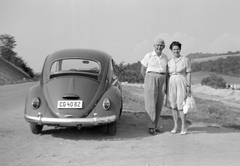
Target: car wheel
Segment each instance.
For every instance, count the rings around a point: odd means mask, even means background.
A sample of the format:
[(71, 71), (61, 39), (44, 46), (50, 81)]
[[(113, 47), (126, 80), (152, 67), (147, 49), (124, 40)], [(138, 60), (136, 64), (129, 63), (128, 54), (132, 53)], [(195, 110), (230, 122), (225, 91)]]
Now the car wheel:
[(123, 108), (121, 106), (120, 111), (119, 118), (120, 118), (122, 114), (122, 110)]
[(109, 135), (114, 136), (116, 133), (117, 128), (116, 125), (117, 127), (116, 122), (117, 121), (113, 122), (107, 125), (107, 131)]
[(30, 127), (33, 134), (37, 134), (41, 133), (43, 126), (44, 125), (39, 125), (35, 123), (30, 123)]
[(122, 101), (120, 110), (119, 119), (121, 117), (123, 108), (123, 101)]

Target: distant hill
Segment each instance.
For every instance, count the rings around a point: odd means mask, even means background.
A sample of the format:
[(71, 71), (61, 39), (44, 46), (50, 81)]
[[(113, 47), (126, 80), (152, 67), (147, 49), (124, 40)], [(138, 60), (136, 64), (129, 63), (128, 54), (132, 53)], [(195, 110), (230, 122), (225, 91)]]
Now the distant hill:
[(209, 57), (197, 58), (191, 59), (192, 62), (205, 62), (210, 60), (214, 61), (220, 59), (220, 58), (225, 59), (228, 57), (236, 56), (240, 56), (240, 54), (227, 54), (229, 55), (224, 55), (210, 56)]
[[(201, 62), (195, 61), (198, 59), (193, 59), (192, 62), (191, 66), (192, 72), (202, 71), (209, 72), (213, 72), (218, 74), (232, 76), (236, 77), (240, 77), (240, 67), (239, 69), (240, 63), (240, 58), (239, 54), (234, 54), (237, 56), (231, 55), (233, 56), (228, 56), (224, 58), (223, 57), (216, 59), (209, 59), (205, 61), (199, 61)], [(202, 59), (201, 57), (200, 59)]]
[(0, 57), (0, 85), (10, 84), (14, 83), (23, 82), (28, 79), (30, 79), (30, 76), (24, 72), (23, 71), (12, 64), (8, 62)]
[[(207, 73), (212, 72), (222, 75), (228, 76), (237, 77), (238, 81), (239, 81), (240, 73), (240, 67), (239, 69), (240, 63), (240, 53), (236, 54), (237, 53), (222, 55), (217, 54), (216, 56), (211, 56), (211, 54), (207, 55), (210, 57), (201, 58), (197, 58), (197, 53), (191, 55), (196, 57), (195, 58), (190, 60), (193, 62), (191, 64), (192, 72), (203, 72)], [(119, 64), (114, 65), (116, 66), (116, 74), (121, 82), (136, 83), (142, 83), (144, 80), (140, 72), (141, 68), (141, 63), (139, 60), (137, 63), (129, 64), (124, 64), (123, 62), (118, 65)], [(231, 81), (226, 82), (231, 84)]]
[(194, 59), (195, 62), (197, 58), (199, 61), (203, 61), (204, 60), (199, 60), (203, 58), (207, 60), (211, 60), (211, 57), (214, 61), (215, 60), (219, 58), (225, 58), (229, 56), (240, 56), (240, 51), (232, 52), (229, 51), (228, 53), (216, 54), (218, 53), (213, 54), (209, 53), (191, 53), (187, 55), (188, 58), (193, 59)]

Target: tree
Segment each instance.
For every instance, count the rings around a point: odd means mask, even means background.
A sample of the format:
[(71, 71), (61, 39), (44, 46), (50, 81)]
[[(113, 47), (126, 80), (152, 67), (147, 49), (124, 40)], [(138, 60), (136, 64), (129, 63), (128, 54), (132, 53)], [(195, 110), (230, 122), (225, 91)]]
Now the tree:
[(18, 67), (20, 68), (29, 75), (29, 76), (33, 78), (34, 77), (34, 73), (33, 71), (21, 57), (17, 56), (17, 52), (16, 54), (13, 50), (15, 47), (17, 45), (15, 40), (14, 37), (7, 34), (3, 34), (5, 35), (0, 35), (0, 57), (1, 57)]
[(14, 37), (7, 34), (3, 34), (5, 35), (0, 35), (0, 46), (3, 47), (7, 48), (11, 50), (13, 50), (14, 49), (16, 45), (16, 41), (15, 41)]
[(206, 85), (214, 88), (225, 88), (226, 86), (226, 81), (220, 76), (214, 73), (210, 73), (210, 74), (204, 77), (201, 82), (202, 85)]
[(115, 64), (116, 75), (118, 76), (119, 81), (123, 82), (136, 83), (143, 83), (143, 81), (144, 81), (142, 76), (140, 72), (141, 64), (140, 62), (135, 63), (131, 64), (124, 64), (124, 62), (121, 62), (119, 65)]
[(13, 50), (15, 47), (16, 46), (16, 42), (13, 36), (7, 35), (9, 34), (3, 34), (5, 35), (0, 35), (0, 50), (1, 56), (5, 59), (12, 59), (16, 54)]

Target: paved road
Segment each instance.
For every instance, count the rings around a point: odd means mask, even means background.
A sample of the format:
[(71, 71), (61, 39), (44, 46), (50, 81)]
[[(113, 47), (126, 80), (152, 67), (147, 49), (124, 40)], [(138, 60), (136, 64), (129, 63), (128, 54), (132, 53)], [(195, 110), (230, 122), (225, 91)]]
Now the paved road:
[(34, 83), (27, 83), (18, 85), (0, 86), (0, 110), (1, 114), (0, 119), (1, 124), (0, 127), (0, 165), (12, 165), (10, 166), (21, 165), (27, 166), (34, 165), (56, 165), (60, 166), (73, 165), (105, 165), (110, 166), (114, 165), (155, 166), (162, 165), (166, 166), (170, 165), (195, 166), (238, 166), (240, 162), (240, 134), (238, 130), (215, 127), (210, 127), (204, 124), (193, 124), (189, 127), (188, 134), (183, 136), (179, 134), (171, 134), (170, 131), (173, 123), (171, 117), (161, 117), (160, 121), (165, 133), (154, 136), (150, 136), (147, 132), (144, 123), (144, 114), (140, 112), (136, 113), (130, 112), (125, 107), (123, 115), (118, 123), (118, 132), (116, 136), (112, 137), (107, 135), (104, 128), (84, 128), (79, 131), (75, 129), (68, 129), (62, 128), (56, 129), (49, 127), (44, 127), (42, 135), (33, 135), (30, 131), (29, 124), (24, 120), (23, 116), (24, 104), (26, 95), (29, 89)]

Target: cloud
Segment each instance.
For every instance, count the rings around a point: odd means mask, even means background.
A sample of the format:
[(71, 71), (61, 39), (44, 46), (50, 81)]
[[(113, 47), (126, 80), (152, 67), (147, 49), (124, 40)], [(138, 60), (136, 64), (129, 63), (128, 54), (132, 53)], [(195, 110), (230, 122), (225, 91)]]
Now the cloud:
[(224, 33), (224, 34), (215, 39), (212, 43), (210, 43), (208, 47), (211, 54), (212, 53), (225, 53), (229, 51), (236, 52), (234, 51), (239, 51), (240, 49), (240, 36), (235, 35), (228, 33)]
[(153, 50), (153, 44), (152, 42), (148, 42), (150, 41), (146, 39), (144, 40), (143, 41), (136, 44), (136, 45), (133, 49), (133, 58), (132, 56), (131, 61), (135, 62), (140, 61), (141, 61), (146, 54), (152, 50)]
[(137, 53), (141, 53), (145, 51), (146, 51), (146, 53), (150, 50), (151, 50), (152, 47), (153, 49), (152, 45), (153, 47), (153, 43), (150, 42), (146, 39), (142, 41), (143, 42), (137, 43), (137, 44), (134, 49), (134, 51), (133, 49), (134, 53), (139, 54)]
[(180, 53), (184, 56), (189, 54), (190, 53), (196, 52), (195, 49), (196, 45), (196, 41), (195, 37), (190, 36), (190, 35), (179, 32), (178, 32), (171, 35), (167, 33), (161, 33), (156, 36), (157, 37), (152, 40), (150, 40), (146, 39), (139, 43), (137, 43), (133, 50), (134, 57), (137, 57), (142, 56), (141, 59), (147, 53), (153, 50), (154, 49), (153, 46), (154, 41), (158, 38), (161, 38), (165, 40), (166, 47), (165, 48), (163, 51), (164, 53), (168, 55), (169, 58), (172, 57), (172, 54), (169, 48), (169, 44), (170, 45), (172, 41), (179, 41), (182, 45), (182, 53)]
[(169, 48), (170, 44), (174, 41), (178, 41), (179, 42), (183, 45), (182, 46), (181, 54), (184, 56), (188, 55), (189, 53), (196, 52), (195, 48), (196, 46), (196, 41), (195, 37), (191, 36), (190, 35), (179, 32), (177, 32), (170, 36), (171, 35), (163, 35), (169, 38), (164, 39), (166, 40), (166, 44), (167, 46), (166, 48), (170, 56), (172, 56), (172, 54)]

